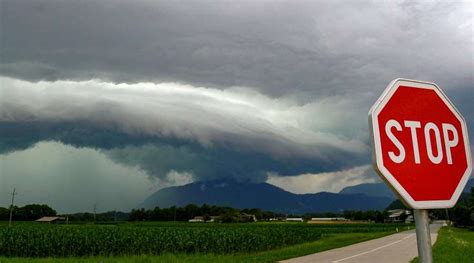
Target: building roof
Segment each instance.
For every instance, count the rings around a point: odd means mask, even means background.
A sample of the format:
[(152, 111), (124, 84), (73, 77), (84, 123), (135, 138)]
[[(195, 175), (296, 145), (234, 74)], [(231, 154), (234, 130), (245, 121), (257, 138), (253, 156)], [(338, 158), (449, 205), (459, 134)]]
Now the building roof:
[(303, 221), (303, 218), (286, 218), (287, 221)]
[(58, 220), (63, 220), (66, 218), (62, 217), (50, 216), (46, 216), (36, 220), (36, 222), (52, 222)]
[(311, 218), (312, 221), (347, 221), (347, 219), (343, 217), (334, 217), (330, 218)]

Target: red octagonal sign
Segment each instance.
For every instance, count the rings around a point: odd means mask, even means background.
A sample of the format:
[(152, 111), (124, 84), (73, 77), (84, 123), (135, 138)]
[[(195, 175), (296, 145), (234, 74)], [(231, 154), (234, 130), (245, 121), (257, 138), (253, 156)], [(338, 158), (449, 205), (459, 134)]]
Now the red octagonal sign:
[(369, 113), (369, 125), (373, 140), (372, 144), (374, 163), (375, 168), (379, 174), (400, 196), (405, 203), (415, 209), (446, 208), (453, 207), (457, 201), (470, 176), (472, 165), (466, 123), (462, 116), (437, 85), (433, 83), (402, 79), (392, 81), (382, 95), (372, 107)]

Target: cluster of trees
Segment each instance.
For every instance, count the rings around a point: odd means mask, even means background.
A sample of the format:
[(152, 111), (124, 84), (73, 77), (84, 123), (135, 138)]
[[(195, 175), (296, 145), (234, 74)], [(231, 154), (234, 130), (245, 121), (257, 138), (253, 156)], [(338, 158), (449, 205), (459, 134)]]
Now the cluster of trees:
[[(462, 193), (458, 201), (454, 207), (449, 209), (436, 209), (430, 210), (430, 217), (435, 220), (449, 220), (453, 222), (454, 226), (459, 227), (465, 227), (474, 228), (474, 187), (472, 187), (470, 193)], [(396, 199), (386, 210), (395, 209), (409, 209), (403, 203)]]
[(254, 215), (257, 220), (264, 220), (278, 216), (282, 216), (283, 215), (267, 211), (263, 211), (257, 208), (249, 209), (244, 209), (242, 210), (230, 207), (224, 207), (212, 205), (205, 205), (199, 206), (192, 204), (190, 204), (184, 207), (178, 207), (174, 206), (167, 208), (156, 207), (148, 210), (143, 209), (133, 209), (130, 214), (129, 219), (131, 221), (187, 221), (197, 216), (202, 216), (206, 219), (210, 219), (213, 216), (218, 216), (220, 221), (225, 222), (246, 222), (253, 219), (246, 215)]
[[(451, 209), (449, 209), (447, 213), (444, 213), (453, 222), (455, 226), (459, 227), (463, 227), (474, 228), (474, 187), (472, 187), (470, 193), (463, 193), (460, 198), (455, 207)], [(443, 213), (442, 214), (438, 209), (437, 213), (442, 215), (437, 215), (442, 217)]]
[[(201, 206), (190, 204), (184, 207), (176, 207), (147, 209), (133, 209), (130, 213), (118, 212), (114, 211), (96, 214), (90, 213), (80, 213), (67, 215), (70, 221), (123, 221), (127, 220), (132, 221), (187, 221), (197, 216), (203, 216), (205, 220), (209, 220), (213, 216), (218, 216), (218, 221), (225, 222), (244, 222), (253, 221), (254, 217), (260, 221), (272, 218), (299, 217), (302, 215), (292, 215), (277, 213), (266, 211), (256, 208), (243, 210), (230, 207), (225, 207), (205, 204)], [(430, 216), (434, 219), (449, 220), (453, 221), (454, 225), (460, 227), (467, 227), (474, 228), (474, 186), (469, 193), (463, 193), (455, 207), (450, 209), (441, 209), (431, 210)], [(344, 211), (341, 213), (311, 213), (301, 216), (305, 219), (308, 220), (314, 217), (343, 217), (350, 220), (363, 220), (377, 222), (383, 222), (388, 216), (387, 210), (396, 209), (409, 209), (401, 202), (397, 199), (384, 211), (371, 210), (365, 211)], [(35, 220), (44, 216), (53, 216), (58, 215), (56, 211), (47, 205), (43, 204), (31, 204), (21, 207), (13, 206), (13, 220)], [(0, 220), (9, 220), (10, 208), (6, 208), (0, 207)]]
[(363, 211), (345, 211), (342, 213), (309, 213), (302, 215), (297, 215), (277, 213), (262, 210), (257, 208), (240, 210), (235, 208), (228, 207), (212, 206), (205, 204), (201, 206), (191, 204), (184, 207), (177, 207), (163, 208), (155, 207), (157, 208), (147, 210), (143, 209), (135, 209), (131, 211), (129, 219), (131, 221), (187, 221), (197, 216), (204, 216), (204, 219), (210, 219), (210, 216), (218, 216), (220, 222), (247, 222), (253, 220), (246, 215), (253, 215), (258, 221), (265, 221), (274, 218), (279, 218), (283, 219), (287, 217), (301, 217), (306, 220), (309, 220), (314, 217), (343, 217), (350, 220), (354, 220), (378, 222), (382, 223), (388, 216), (388, 211), (382, 211), (373, 210)]
[(110, 212), (98, 213), (87, 213), (89, 212), (63, 215), (68, 217), (69, 221), (87, 221), (91, 222), (98, 221), (124, 221), (128, 220), (129, 216), (129, 213), (122, 212), (116, 211), (108, 211)]
[(384, 219), (388, 218), (388, 210), (383, 211), (373, 210), (362, 211), (358, 210), (346, 210), (341, 213), (328, 212), (318, 213), (307, 213), (303, 215), (287, 215), (287, 217), (301, 217), (305, 220), (311, 220), (311, 218), (334, 218), (343, 217), (350, 220), (361, 221), (370, 221), (379, 223), (383, 223)]
[[(31, 204), (20, 207), (14, 206), (12, 215), (14, 220), (20, 220), (24, 221), (35, 220), (40, 218), (44, 216), (54, 216), (58, 213), (56, 211), (47, 205), (43, 204)], [(8, 220), (10, 213), (10, 208), (6, 208), (0, 207), (0, 220)]]
[[(81, 213), (62, 215), (67, 216), (69, 221), (87, 221), (92, 222), (111, 221), (187, 221), (197, 216), (203, 216), (205, 220), (210, 220), (212, 215), (218, 217), (215, 221), (226, 222), (249, 222), (255, 219), (262, 221), (268, 220), (272, 218), (283, 219), (287, 217), (303, 217), (306, 221), (314, 217), (342, 217), (352, 220), (366, 220), (376, 222), (384, 222), (384, 219), (388, 217), (388, 213), (385, 211), (367, 210), (369, 211), (345, 211), (341, 213), (311, 213), (300, 215), (285, 214), (266, 211), (257, 208), (249, 209), (238, 209), (230, 207), (207, 205), (198, 206), (193, 204), (190, 204), (184, 207), (178, 207), (174, 206), (167, 208), (156, 207), (153, 209), (134, 209), (129, 213), (113, 211), (102, 213)], [(35, 220), (44, 216), (52, 216), (57, 215), (56, 211), (47, 205), (32, 204), (21, 207), (14, 206), (13, 219), (26, 221)], [(9, 216), (9, 208), (4, 208), (0, 207), (0, 220), (8, 220)]]
[(387, 210), (382, 211), (374, 210), (369, 210), (367, 211), (344, 211), (343, 213), (343, 217), (350, 220), (365, 221), (370, 221), (379, 223), (383, 223), (388, 217), (388, 215), (389, 215)]

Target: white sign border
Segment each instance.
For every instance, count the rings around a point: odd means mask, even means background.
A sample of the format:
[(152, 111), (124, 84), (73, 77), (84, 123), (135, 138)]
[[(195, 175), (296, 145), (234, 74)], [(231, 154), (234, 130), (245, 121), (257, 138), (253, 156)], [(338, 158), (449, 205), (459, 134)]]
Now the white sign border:
[[(397, 78), (390, 83), (382, 94), (371, 108), (368, 114), (369, 124), (369, 128), (372, 144), (372, 157), (374, 169), (379, 175), (401, 198), (403, 202), (414, 209), (423, 209), (450, 208), (454, 206), (459, 198), (469, 178), (472, 171), (472, 163), (470, 147), (466, 122), (461, 114), (440, 88), (434, 83), (409, 79)], [(467, 167), (457, 187), (449, 200), (415, 201), (410, 195), (384, 166), (379, 131), (378, 116), (387, 103), (395, 92), (400, 86), (404, 86), (434, 90), (456, 117), (460, 121), (463, 133), (463, 139), (465, 146)]]

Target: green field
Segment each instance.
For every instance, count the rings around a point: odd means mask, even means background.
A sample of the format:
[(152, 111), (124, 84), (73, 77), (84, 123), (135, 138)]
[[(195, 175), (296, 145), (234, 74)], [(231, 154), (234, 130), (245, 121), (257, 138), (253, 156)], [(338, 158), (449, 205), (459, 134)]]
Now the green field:
[[(452, 227), (443, 227), (439, 232), (438, 238), (433, 248), (433, 261), (439, 263), (447, 262), (466, 263), (474, 263), (474, 231), (470, 231), (465, 229), (461, 229)], [(418, 258), (411, 262), (419, 262)]]
[(93, 225), (89, 224), (75, 225), (62, 225), (31, 223), (17, 223), (10, 229), (4, 224), (0, 224), (0, 262), (24, 262), (28, 257), (43, 258), (40, 262), (52, 262), (60, 258), (64, 261), (71, 262), (151, 262), (159, 261), (170, 262), (184, 262), (209, 261), (209, 258), (223, 262), (269, 262), (316, 252), (383, 236), (394, 232), (397, 225), (390, 224), (330, 225), (316, 225), (300, 223), (258, 223), (244, 224), (136, 223)]

